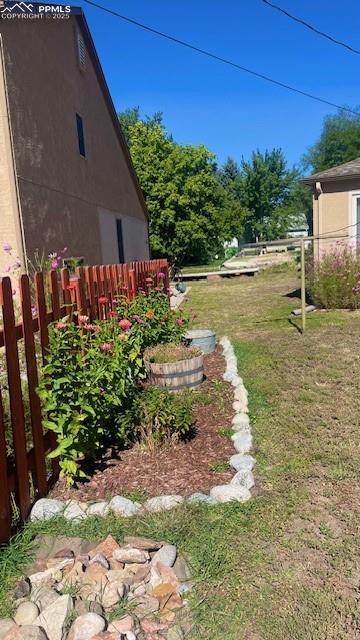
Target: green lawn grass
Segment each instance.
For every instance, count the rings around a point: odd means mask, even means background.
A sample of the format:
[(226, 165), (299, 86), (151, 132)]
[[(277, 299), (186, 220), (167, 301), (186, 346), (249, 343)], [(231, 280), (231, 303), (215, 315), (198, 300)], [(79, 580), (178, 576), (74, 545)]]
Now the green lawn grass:
[[(317, 312), (309, 316), (307, 332), (303, 336), (288, 321), (288, 313), (300, 304), (296, 294), (299, 279), (294, 269), (283, 272), (267, 271), (257, 277), (192, 285), (188, 306), (197, 310), (199, 326), (215, 328), (218, 336), (226, 334), (233, 340), (241, 373), (248, 389), (257, 463), (255, 468), (256, 490), (253, 499), (244, 505), (230, 504), (211, 508), (189, 505), (167, 513), (142, 516), (135, 519), (92, 519), (66, 528), (67, 533), (97, 540), (110, 532), (119, 539), (131, 532), (164, 539), (177, 545), (188, 558), (196, 578), (191, 598), (195, 627), (192, 640), (355, 640), (360, 634), (359, 591), (360, 567), (360, 535), (359, 430), (360, 398), (358, 337), (360, 328), (360, 314), (344, 312)], [(35, 533), (64, 533), (65, 523), (58, 521), (27, 525), (23, 533), (3, 552), (0, 564), (0, 615), (9, 613), (8, 588), (13, 576), (21, 572), (31, 550), (31, 540)], [(224, 462), (219, 450), (219, 463)]]

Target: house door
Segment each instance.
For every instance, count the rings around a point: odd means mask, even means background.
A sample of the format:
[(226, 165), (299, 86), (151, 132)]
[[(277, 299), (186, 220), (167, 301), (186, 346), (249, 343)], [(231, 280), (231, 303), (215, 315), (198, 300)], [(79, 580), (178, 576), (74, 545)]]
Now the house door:
[(360, 193), (358, 193), (353, 195), (352, 200), (352, 220), (351, 225), (352, 223), (351, 235), (360, 241)]

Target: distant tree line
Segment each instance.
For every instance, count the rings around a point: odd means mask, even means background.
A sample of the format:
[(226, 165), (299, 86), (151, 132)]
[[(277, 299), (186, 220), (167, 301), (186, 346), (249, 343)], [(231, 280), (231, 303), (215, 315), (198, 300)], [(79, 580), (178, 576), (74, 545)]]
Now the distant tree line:
[[(288, 167), (283, 151), (279, 148), (264, 152), (254, 151), (249, 161), (243, 158), (240, 163), (229, 157), (222, 167), (217, 166), (215, 155), (203, 145), (181, 145), (166, 131), (160, 111), (149, 117), (141, 118), (139, 108), (132, 108), (118, 114), (150, 215), (150, 242), (154, 256), (166, 256), (173, 262), (183, 264), (204, 262), (223, 252), (224, 243), (237, 237), (248, 243), (260, 240), (273, 240), (285, 236), (288, 227), (306, 217), (311, 227), (312, 217), (311, 191), (299, 183), (300, 169)], [(302, 170), (318, 171), (360, 156), (360, 119), (340, 113), (325, 119), (323, 129), (319, 140), (302, 159)]]

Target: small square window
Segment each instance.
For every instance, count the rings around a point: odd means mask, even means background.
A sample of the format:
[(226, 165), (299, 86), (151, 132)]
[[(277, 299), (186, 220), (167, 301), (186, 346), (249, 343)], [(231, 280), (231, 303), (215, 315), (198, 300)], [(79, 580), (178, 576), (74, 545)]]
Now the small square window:
[(86, 67), (86, 50), (84, 38), (80, 32), (77, 32), (77, 44), (78, 62), (79, 66), (82, 71), (85, 71)]
[(76, 114), (76, 122), (78, 141), (79, 152), (81, 156), (86, 157), (85, 139), (84, 134), (83, 120), (81, 116), (77, 113)]

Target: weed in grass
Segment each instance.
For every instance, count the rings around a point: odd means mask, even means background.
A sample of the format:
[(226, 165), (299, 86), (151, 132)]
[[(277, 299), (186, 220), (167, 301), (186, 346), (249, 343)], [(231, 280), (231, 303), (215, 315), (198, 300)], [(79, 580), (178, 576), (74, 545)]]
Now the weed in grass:
[(131, 492), (125, 493), (123, 495), (130, 500), (134, 502), (136, 502), (142, 504), (147, 500), (148, 496), (144, 490), (139, 489)]
[(234, 432), (232, 429), (227, 427), (228, 428), (223, 428), (219, 430), (218, 431), (218, 435), (222, 436), (220, 437), (225, 437), (231, 439), (232, 436)]
[(224, 472), (230, 469), (230, 464), (227, 462), (218, 462), (214, 463), (209, 463), (208, 465), (208, 469), (213, 472), (220, 473)]

